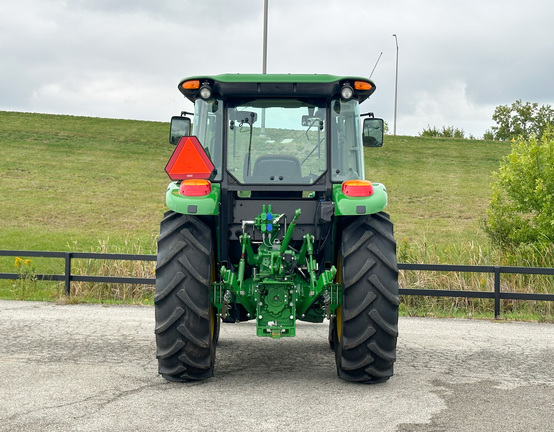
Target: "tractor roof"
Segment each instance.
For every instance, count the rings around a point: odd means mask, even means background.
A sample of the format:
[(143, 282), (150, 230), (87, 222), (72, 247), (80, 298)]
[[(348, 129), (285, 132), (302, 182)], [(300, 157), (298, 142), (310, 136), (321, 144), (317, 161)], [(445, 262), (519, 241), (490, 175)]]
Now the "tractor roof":
[[(319, 97), (332, 98), (338, 96), (343, 86), (348, 85), (354, 89), (354, 98), (361, 102), (369, 97), (375, 90), (375, 85), (369, 78), (346, 76), (340, 76), (325, 74), (221, 74), (189, 77), (180, 81), (178, 88), (184, 96), (193, 101), (198, 97), (200, 88), (208, 86), (215, 96), (225, 97)], [(356, 87), (355, 83), (363, 83)]]

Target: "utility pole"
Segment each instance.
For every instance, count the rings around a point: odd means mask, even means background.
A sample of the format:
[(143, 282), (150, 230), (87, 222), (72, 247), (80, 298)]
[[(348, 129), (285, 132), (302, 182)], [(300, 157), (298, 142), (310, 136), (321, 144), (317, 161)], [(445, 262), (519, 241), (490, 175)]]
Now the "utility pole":
[(262, 70), (263, 74), (267, 74), (267, 38), (268, 16), (268, 0), (264, 0), (264, 18), (263, 39), (263, 63)]
[(393, 133), (395, 137), (396, 135), (397, 113), (397, 104), (398, 82), (398, 42), (396, 34), (392, 34), (395, 39), (396, 43), (396, 69), (395, 88), (395, 92), (394, 113), (394, 124)]

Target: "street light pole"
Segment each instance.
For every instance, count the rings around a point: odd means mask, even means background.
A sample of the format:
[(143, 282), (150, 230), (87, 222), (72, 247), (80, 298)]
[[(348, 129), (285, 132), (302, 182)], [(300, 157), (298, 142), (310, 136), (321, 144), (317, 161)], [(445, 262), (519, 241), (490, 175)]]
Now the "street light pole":
[[(265, 74), (267, 73), (267, 38), (268, 16), (268, 0), (264, 0), (264, 18), (263, 41), (263, 58), (262, 73)], [(265, 109), (262, 109), (261, 122), (261, 129), (260, 133), (263, 138), (265, 135)]]
[(262, 70), (263, 74), (267, 74), (267, 38), (268, 16), (268, 0), (264, 0), (264, 20), (263, 41), (263, 66)]
[(396, 45), (396, 67), (395, 88), (395, 92), (394, 113), (394, 124), (393, 133), (395, 137), (396, 135), (397, 112), (397, 104), (398, 82), (398, 42), (396, 34), (392, 34), (395, 39)]

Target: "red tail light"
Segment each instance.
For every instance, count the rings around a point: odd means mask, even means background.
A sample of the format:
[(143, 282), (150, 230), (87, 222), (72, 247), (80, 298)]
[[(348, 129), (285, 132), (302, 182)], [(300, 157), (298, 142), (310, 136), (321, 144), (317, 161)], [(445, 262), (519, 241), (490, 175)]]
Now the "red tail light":
[(342, 191), (345, 195), (353, 197), (364, 197), (371, 196), (374, 191), (373, 186), (371, 182), (366, 180), (346, 180), (342, 185)]
[(203, 196), (208, 195), (211, 191), (211, 185), (210, 181), (201, 179), (191, 179), (189, 180), (183, 180), (180, 186), (179, 193), (184, 196)]

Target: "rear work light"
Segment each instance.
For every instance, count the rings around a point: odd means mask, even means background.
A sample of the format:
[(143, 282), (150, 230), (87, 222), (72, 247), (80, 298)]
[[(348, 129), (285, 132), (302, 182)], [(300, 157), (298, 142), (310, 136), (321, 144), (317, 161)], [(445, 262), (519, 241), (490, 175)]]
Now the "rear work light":
[(373, 186), (371, 182), (366, 180), (346, 180), (342, 185), (342, 192), (346, 195), (352, 197), (367, 197), (372, 195), (374, 191)]
[(179, 193), (184, 196), (204, 196), (208, 195), (211, 191), (211, 182), (207, 180), (199, 179), (192, 179), (188, 180), (183, 180), (181, 184), (179, 189)]
[(206, 83), (204, 83), (200, 89), (199, 92), (200, 97), (205, 100), (209, 99), (211, 97), (212, 93), (211, 87)]
[(341, 90), (341, 96), (344, 100), (348, 100), (352, 98), (354, 94), (352, 87), (348, 84), (344, 84)]

